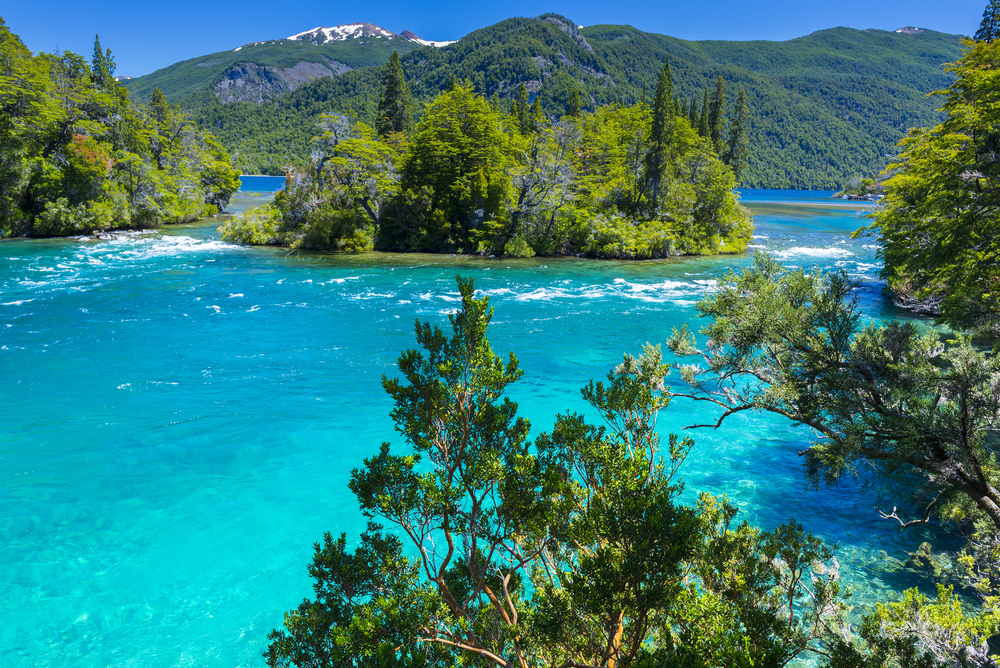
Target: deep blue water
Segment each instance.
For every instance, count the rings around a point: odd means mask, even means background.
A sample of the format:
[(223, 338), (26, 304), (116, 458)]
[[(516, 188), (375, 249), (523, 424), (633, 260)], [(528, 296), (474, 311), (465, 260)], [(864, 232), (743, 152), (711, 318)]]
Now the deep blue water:
[(245, 175), (240, 177), (241, 185), (240, 190), (244, 192), (251, 192), (255, 191), (266, 192), (276, 192), (283, 188), (285, 181), (285, 177), (281, 176)]
[[(0, 541), (0, 666), (31, 666), (260, 666), (267, 633), (312, 590), (306, 572), (313, 543), (327, 530), (356, 536), (364, 524), (346, 484), (351, 471), (385, 439), (400, 444), (387, 415), (391, 404), (379, 385), (381, 374), (394, 374), (397, 354), (413, 345), (414, 318), (443, 323), (457, 301), (455, 273), (473, 277), (497, 309), (490, 335), (496, 352), (516, 351), (526, 375), (511, 391), (536, 433), (551, 426), (556, 412), (586, 410), (578, 389), (648, 341), (662, 342), (672, 328), (694, 318), (693, 304), (726, 270), (749, 264), (751, 255), (632, 263), (562, 259), (492, 260), (423, 255), (322, 255), (222, 244), (212, 223), (171, 227), (108, 241), (14, 240), (0, 242)], [(730, 420), (723, 429), (694, 431), (697, 444), (682, 471), (691, 501), (701, 491), (729, 494), (750, 521), (769, 528), (793, 516), (810, 530), (837, 544), (845, 578), (874, 598), (913, 584), (878, 571), (878, 549), (898, 554), (923, 540), (878, 518), (873, 496), (851, 484), (813, 491), (805, 485), (797, 452), (809, 441), (809, 433), (767, 416), (746, 414)], [(798, 266), (842, 267), (862, 281), (862, 303), (871, 317), (906, 317), (883, 296), (872, 239), (850, 240), (850, 232), (865, 224), (862, 209), (813, 192), (746, 191), (743, 199), (756, 212), (756, 246)], [(676, 401), (659, 420), (665, 432), (711, 417), (702, 407)]]

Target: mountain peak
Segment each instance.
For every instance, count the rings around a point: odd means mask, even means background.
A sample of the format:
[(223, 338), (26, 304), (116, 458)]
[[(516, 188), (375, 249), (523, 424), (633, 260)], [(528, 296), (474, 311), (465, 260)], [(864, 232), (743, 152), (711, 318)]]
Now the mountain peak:
[(903, 27), (895, 31), (896, 33), (911, 34), (919, 34), (924, 32), (924, 30), (916, 27), (908, 26), (907, 27)]
[(308, 41), (318, 44), (368, 37), (383, 38), (390, 38), (397, 37), (395, 33), (370, 23), (353, 23), (327, 27), (318, 27), (286, 38), (295, 41)]
[(327, 27), (319, 27), (290, 36), (287, 40), (298, 41), (307, 41), (318, 45), (334, 42), (365, 38), (390, 39), (399, 37), (421, 45), (439, 47), (454, 43), (450, 41), (438, 41), (424, 40), (408, 30), (398, 34), (370, 23), (353, 23)]

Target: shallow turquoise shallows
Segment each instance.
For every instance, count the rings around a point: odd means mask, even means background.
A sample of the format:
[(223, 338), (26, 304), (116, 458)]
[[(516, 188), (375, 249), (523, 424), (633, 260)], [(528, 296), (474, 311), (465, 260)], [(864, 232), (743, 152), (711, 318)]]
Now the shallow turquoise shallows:
[[(578, 389), (648, 342), (662, 342), (672, 328), (694, 318), (694, 304), (729, 268), (747, 266), (752, 255), (635, 263), (561, 259), (495, 260), (423, 255), (325, 255), (233, 246), (220, 241), (214, 223), (172, 227), (110, 240), (12, 240), (0, 244), (0, 666), (260, 667), (267, 633), (312, 590), (305, 568), (324, 531), (358, 536), (364, 522), (346, 485), (351, 472), (385, 440), (404, 445), (394, 432), (380, 378), (394, 373), (398, 353), (414, 344), (414, 319), (443, 324), (457, 303), (456, 274), (472, 277), (496, 310), (490, 337), (497, 353), (516, 352), (526, 376), (511, 391), (536, 433), (550, 428), (558, 411), (586, 411)], [(912, 550), (924, 534), (904, 533), (878, 517), (875, 497), (854, 485), (809, 490), (797, 452), (808, 444), (810, 433), (765, 415), (740, 415), (718, 430), (695, 430), (696, 446), (682, 470), (689, 502), (700, 492), (727, 493), (749, 521), (770, 528), (793, 517), (839, 547), (845, 577), (870, 598), (886, 596), (914, 583), (879, 571), (878, 551)], [(871, 317), (907, 317), (883, 296), (872, 239), (850, 240), (850, 233), (866, 223), (860, 208), (833, 201), (827, 193), (747, 191), (743, 200), (756, 212), (756, 245), (792, 265), (842, 268), (862, 281), (861, 302)], [(712, 411), (677, 400), (660, 419), (664, 432), (713, 419)]]

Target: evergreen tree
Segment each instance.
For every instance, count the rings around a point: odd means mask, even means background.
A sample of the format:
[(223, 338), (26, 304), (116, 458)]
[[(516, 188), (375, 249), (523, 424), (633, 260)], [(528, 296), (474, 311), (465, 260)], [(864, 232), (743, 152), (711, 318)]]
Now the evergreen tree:
[(746, 133), (748, 110), (745, 91), (741, 89), (738, 95), (733, 117), (729, 130), (728, 144), (724, 160), (731, 168), (737, 181), (741, 181), (741, 176), (747, 164), (749, 143)]
[(710, 134), (709, 105), (708, 91), (706, 89), (703, 96), (703, 100), (700, 112), (698, 124), (698, 132), (700, 136), (708, 138)]
[(723, 148), (723, 137), (725, 117), (725, 85), (724, 80), (721, 75), (717, 78), (711, 98), (709, 110), (709, 116), (708, 120), (711, 139), (717, 153), (721, 155)]
[(156, 86), (150, 96), (151, 108), (156, 122), (161, 125), (166, 122), (169, 106), (165, 94)]
[(650, 146), (646, 158), (646, 175), (650, 206), (654, 212), (658, 209), (660, 188), (665, 175), (664, 171), (667, 163), (671, 131), (673, 126), (673, 109), (672, 82), (668, 61), (666, 61), (659, 77), (654, 99), (650, 131)]
[(456, 90), (457, 84), (456, 78), (453, 72), (450, 75), (450, 79), (449, 84), (447, 90), (449, 92)]
[(579, 91), (575, 85), (568, 101), (566, 111), (567, 116), (575, 118), (579, 116), (581, 111), (581, 101)]
[(538, 93), (532, 106), (530, 115), (529, 124), (533, 132), (538, 132), (546, 126), (546, 119), (541, 102), (541, 93)]
[(984, 11), (982, 21), (979, 28), (974, 37), (975, 40), (982, 41), (991, 42), (1000, 35), (1000, 0), (991, 0)]
[(526, 133), (530, 131), (529, 100), (528, 92), (524, 83), (522, 83), (519, 89), (517, 97), (514, 106), (514, 114), (521, 132)]
[(99, 40), (99, 36), (95, 34), (95, 39), (94, 52), (92, 60), (93, 82), (96, 88), (109, 88), (114, 82), (115, 63), (110, 49), (103, 51)]
[(413, 124), (412, 103), (410, 91), (405, 79), (398, 52), (394, 51), (382, 71), (381, 88), (381, 97), (378, 107), (376, 123), (377, 134), (382, 137), (395, 132), (408, 132), (412, 130)]
[(697, 128), (699, 123), (699, 117), (697, 105), (697, 96), (692, 96), (688, 103), (686, 113), (690, 123), (693, 128)]

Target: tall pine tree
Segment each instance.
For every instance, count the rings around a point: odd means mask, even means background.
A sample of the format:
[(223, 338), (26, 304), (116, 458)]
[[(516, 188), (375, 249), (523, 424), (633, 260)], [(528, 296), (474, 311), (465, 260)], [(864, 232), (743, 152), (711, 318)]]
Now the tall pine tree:
[(530, 131), (529, 97), (524, 83), (522, 83), (519, 89), (517, 97), (514, 103), (514, 114), (520, 130), (526, 134)]
[(723, 138), (725, 118), (725, 85), (724, 80), (720, 74), (716, 81), (709, 107), (709, 116), (708, 120), (711, 140), (717, 154), (721, 155), (723, 151)]
[(731, 168), (737, 182), (739, 182), (748, 160), (749, 144), (746, 132), (746, 126), (748, 119), (748, 109), (745, 91), (741, 89), (737, 98), (733, 118), (730, 125), (727, 149), (724, 160)]
[(109, 89), (114, 82), (115, 63), (110, 49), (103, 51), (99, 40), (99, 36), (95, 34), (95, 40), (94, 51), (92, 61), (93, 83), (96, 88)]
[(974, 37), (975, 40), (980, 41), (991, 42), (1000, 35), (1000, 0), (991, 0), (984, 11), (982, 21), (980, 26)]
[(567, 104), (566, 115), (575, 118), (579, 116), (581, 112), (581, 101), (579, 92), (576, 86), (574, 87)]
[(377, 111), (376, 128), (378, 135), (383, 137), (395, 132), (409, 133), (413, 128), (412, 98), (402, 68), (398, 52), (394, 51), (382, 71), (381, 86), (381, 97)]
[(653, 212), (658, 210), (660, 188), (665, 175), (665, 169), (668, 163), (669, 144), (673, 126), (674, 101), (672, 91), (672, 82), (668, 59), (659, 76), (654, 99), (650, 131), (650, 146), (646, 158), (646, 175), (650, 206)]
[(704, 92), (703, 99), (698, 122), (698, 131), (699, 135), (706, 138), (710, 136), (709, 103), (708, 91), (707, 88)]

